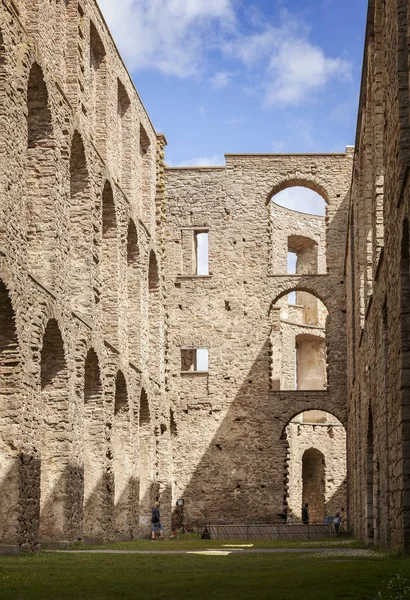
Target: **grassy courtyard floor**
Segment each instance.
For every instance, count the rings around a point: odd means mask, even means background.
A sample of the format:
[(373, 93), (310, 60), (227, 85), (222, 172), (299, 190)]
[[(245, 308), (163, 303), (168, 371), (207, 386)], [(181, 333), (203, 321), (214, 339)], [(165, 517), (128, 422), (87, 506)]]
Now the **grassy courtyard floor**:
[[(257, 600), (262, 599), (286, 600), (291, 599), (314, 600), (348, 598), (367, 600), (408, 600), (410, 596), (410, 559), (390, 554), (382, 556), (378, 553), (364, 552), (354, 544), (350, 549), (348, 541), (338, 550), (332, 543), (330, 555), (325, 550), (317, 554), (288, 554), (285, 549), (277, 554), (230, 554), (226, 556), (213, 555), (181, 554), (172, 555), (104, 554), (49, 553), (45, 552), (17, 557), (0, 557), (0, 600), (92, 600), (130, 599), (159, 600)], [(213, 542), (188, 539), (169, 542), (135, 542), (115, 545), (117, 549), (154, 550), (168, 547), (173, 550), (220, 549), (222, 545), (236, 542)], [(258, 542), (257, 547), (279, 548), (277, 542)]]

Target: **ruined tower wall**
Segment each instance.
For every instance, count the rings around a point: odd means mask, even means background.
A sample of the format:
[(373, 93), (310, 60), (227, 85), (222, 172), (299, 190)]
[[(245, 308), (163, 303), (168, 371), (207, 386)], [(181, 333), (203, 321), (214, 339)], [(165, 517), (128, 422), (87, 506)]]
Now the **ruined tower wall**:
[(408, 172), (409, 158), (408, 3), (404, 0), (383, 2), (371, 0), (369, 6), (361, 96), (360, 101), (346, 265), (348, 288), (348, 370), (349, 404), (350, 511), (355, 534), (372, 542), (392, 545), (397, 548), (410, 548), (409, 419), (409, 296), (409, 187)]
[[(143, 475), (145, 494), (153, 496), (161, 484), (164, 498), (168, 497), (169, 414), (164, 403), (164, 347), (161, 227), (157, 227), (156, 212), (161, 222), (161, 166), (164, 138), (157, 137), (94, 1), (1, 0), (0, 5), (0, 92), (1, 96), (0, 147), (2, 201), (0, 211), (0, 277), (1, 281), (0, 386), (0, 544), (19, 544), (29, 549), (41, 541), (76, 540), (80, 538), (128, 538), (140, 532), (140, 504), (150, 500), (139, 497), (139, 480)], [(147, 411), (143, 426), (149, 431), (149, 462), (142, 473), (139, 455), (140, 390), (147, 394)]]
[[(346, 241), (347, 208), (352, 156), (350, 152), (338, 155), (227, 155), (225, 168), (167, 168), (166, 254), (165, 262), (166, 310), (170, 315), (167, 360), (169, 372), (169, 393), (176, 424), (173, 436), (173, 496), (186, 499), (186, 515), (190, 522), (202, 520), (276, 518), (286, 499), (288, 446), (284, 429), (295, 415), (309, 409), (328, 410), (346, 424), (345, 303), (343, 269), (343, 254)], [(277, 348), (271, 338), (276, 313), (270, 309), (276, 300), (294, 289), (312, 293), (323, 301), (329, 312), (327, 324), (328, 362), (328, 389), (312, 391), (281, 391), (273, 388), (271, 375), (278, 365)], [(274, 194), (291, 185), (304, 185), (322, 194), (327, 202), (326, 235), (327, 273), (315, 275), (288, 275), (286, 268), (288, 236), (297, 234), (322, 240), (318, 219), (278, 208), (274, 218), (270, 218), (269, 201)], [(193, 236), (195, 231), (209, 231), (209, 276), (197, 276), (192, 268)], [(181, 372), (181, 348), (209, 348), (209, 372)]]

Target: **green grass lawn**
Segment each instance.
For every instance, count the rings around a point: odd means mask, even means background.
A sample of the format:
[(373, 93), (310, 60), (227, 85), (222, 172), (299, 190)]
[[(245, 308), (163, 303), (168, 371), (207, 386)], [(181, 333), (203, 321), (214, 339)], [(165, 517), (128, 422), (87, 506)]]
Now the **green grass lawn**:
[(104, 549), (127, 550), (153, 550), (157, 551), (170, 550), (193, 550), (211, 548), (222, 548), (226, 545), (233, 544), (252, 544), (254, 548), (288, 548), (345, 547), (362, 548), (366, 547), (363, 543), (348, 537), (334, 539), (330, 540), (312, 541), (260, 540), (255, 541), (251, 540), (232, 541), (228, 540), (202, 540), (195, 534), (181, 535), (178, 540), (168, 540), (162, 541), (158, 540), (153, 543), (150, 539), (124, 542), (116, 542), (110, 543), (100, 546), (94, 546), (79, 544), (74, 545), (74, 549)]
[[(405, 600), (410, 598), (410, 592), (398, 592), (399, 588), (410, 584), (410, 559), (390, 554), (381, 558), (366, 558), (334, 556), (326, 557), (303, 554), (231, 554), (227, 556), (208, 556), (187, 554), (173, 555), (141, 555), (50, 553), (43, 552), (37, 554), (0, 558), (0, 600), (98, 600), (125, 599), (166, 600), (254, 600), (265, 599), (284, 600), (293, 599), (312, 600), (348, 598), (367, 600)], [(397, 589), (388, 592), (388, 584), (399, 572), (401, 579), (393, 584)], [(219, 547), (206, 541), (206, 547)], [(160, 546), (159, 542), (148, 547)]]

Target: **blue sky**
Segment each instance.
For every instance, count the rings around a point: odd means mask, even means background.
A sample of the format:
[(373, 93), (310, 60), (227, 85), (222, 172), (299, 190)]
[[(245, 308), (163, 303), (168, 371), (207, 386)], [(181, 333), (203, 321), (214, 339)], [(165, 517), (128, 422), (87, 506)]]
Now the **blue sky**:
[(223, 153), (326, 152), (344, 152), (346, 145), (354, 144), (367, 0), (210, 0), (99, 0), (100, 7), (154, 125), (168, 139), (167, 164), (174, 166), (185, 165), (224, 164)]

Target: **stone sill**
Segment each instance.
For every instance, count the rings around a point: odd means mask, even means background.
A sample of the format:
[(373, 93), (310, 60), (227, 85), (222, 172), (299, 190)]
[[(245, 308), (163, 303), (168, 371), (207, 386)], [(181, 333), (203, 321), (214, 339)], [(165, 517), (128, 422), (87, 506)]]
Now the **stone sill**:
[[(273, 278), (293, 278), (320, 277), (328, 277), (329, 273), (311, 274), (272, 274), (268, 273), (267, 276)], [(294, 290), (297, 291), (299, 290)]]
[(208, 274), (210, 275), (179, 275), (175, 278), (178, 280), (182, 280), (199, 279), (210, 279), (212, 278), (212, 274)]
[[(272, 393), (276, 395), (279, 394), (292, 395), (290, 394), (304, 395), (302, 394), (317, 395), (324, 395), (329, 394), (329, 389), (324, 389), (326, 390), (270, 390), (270, 393)], [(312, 410), (307, 408), (306, 410)]]
[(307, 426), (320, 427), (328, 427), (343, 428), (345, 427), (341, 424), (335, 423), (323, 423), (305, 422), (291, 421), (292, 423), (304, 426), (307, 425)]
[(190, 375), (198, 375), (202, 376), (206, 375), (206, 377), (209, 373), (209, 371), (180, 371), (180, 374), (185, 376)]
[(281, 323), (284, 323), (293, 326), (320, 331), (325, 332), (325, 328), (318, 326), (307, 324), (299, 323), (292, 321), (284, 319), (280, 319)]

